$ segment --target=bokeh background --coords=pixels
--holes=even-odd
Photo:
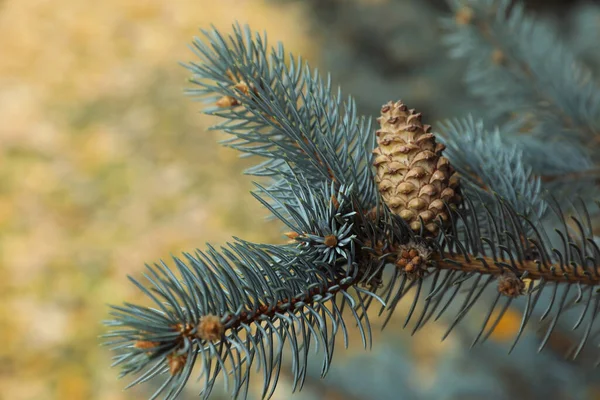
[[[123,391],[126,380],[117,381],[118,370],[109,369],[111,353],[99,345],[108,303],[135,302],[143,298],[125,276],[140,274],[145,264],[211,243],[220,245],[234,235],[253,241],[283,242],[280,225],[264,220],[267,214],[249,194],[252,181],[241,172],[256,160],[240,159],[235,151],[217,145],[223,134],[206,129],[215,121],[197,112],[201,106],[183,95],[188,74],[178,63],[193,59],[187,45],[199,29],[213,25],[227,32],[235,20],[267,32],[272,42],[282,40],[289,50],[334,73],[334,80],[357,98],[362,112],[374,114],[381,103],[400,97],[423,110],[432,121],[477,106],[465,96],[459,74],[461,63],[446,65],[435,19],[446,11],[443,1],[331,0],[283,1],[233,0],[1,0],[0,9],[0,399],[23,400],[118,400],[147,398],[153,385]],[[332,369],[326,380],[319,380],[319,356],[303,390],[292,399],[497,399],[544,398],[585,399],[600,398],[595,372],[565,361],[551,349],[535,357],[534,334],[527,336],[518,353],[508,357],[505,350],[519,322],[519,311],[509,312],[487,346],[468,352],[469,342],[462,338],[472,327],[468,323],[443,343],[444,322],[431,325],[414,337],[402,330],[404,312],[401,308],[388,328],[379,333],[380,320],[374,319],[374,349],[365,353],[355,331],[349,350],[338,349]],[[595,8],[557,1],[531,5],[565,29],[565,35],[578,36],[583,19],[600,32],[600,16]],[[274,399],[290,399],[290,386],[284,373]],[[598,61],[587,42],[578,42],[591,65]],[[194,398],[199,388],[192,383],[182,398]]]

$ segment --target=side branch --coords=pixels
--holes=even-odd
[[[507,273],[513,273],[517,278],[538,281],[595,286],[600,285],[600,275],[596,258],[586,257],[587,264],[583,265],[571,258],[567,261],[562,254],[556,259],[547,254],[535,258],[530,255],[524,259],[518,261],[512,254],[506,257],[500,253],[493,257],[488,255],[457,252],[450,252],[447,248],[443,251],[432,248],[428,251],[423,251],[430,246],[416,245],[414,241],[407,244],[395,243],[389,240],[380,242],[372,248],[363,248],[364,257],[371,256],[385,261],[385,263],[395,265],[402,273],[415,276],[407,265],[416,255],[422,258],[419,262],[421,270],[417,276],[424,276],[426,272],[443,271],[451,271],[472,272],[483,275],[499,277]],[[408,249],[415,249],[416,253],[410,256],[402,253]]]
[[[483,256],[470,258],[459,254],[455,254],[451,257],[443,257],[438,253],[432,255],[431,261],[436,269],[445,270],[456,270],[466,272],[475,272],[481,274],[499,276],[507,272],[515,273],[522,278],[534,280],[540,280],[563,283],[589,285],[600,285],[600,277],[595,267],[592,273],[577,265],[563,266],[551,264],[547,266],[538,260],[528,261],[524,261],[518,265],[518,270],[515,270],[510,263],[487,256]]]
[[[242,324],[248,324],[268,318],[273,319],[277,313],[286,313],[291,312],[306,305],[310,305],[317,301],[324,301],[340,292],[345,291],[355,283],[356,278],[350,277],[346,277],[338,281],[334,280],[324,285],[314,287],[301,294],[292,298],[286,298],[277,302],[275,306],[265,304],[252,311],[244,311],[237,315],[231,315],[225,318],[223,322],[226,329],[239,329]]]
[[[262,107],[257,106],[257,102],[260,98],[260,93],[256,86],[252,84],[248,85],[238,71],[238,78],[228,69],[226,75],[231,81],[233,89],[237,92],[238,97],[234,97],[223,92],[219,94],[225,94],[215,102],[216,105],[221,108],[227,108],[242,107],[244,111],[240,111],[251,113],[255,110],[265,118],[265,123],[278,130],[281,134],[285,135],[285,132],[277,116],[272,107],[267,104]],[[293,143],[293,146],[306,156],[315,160],[318,165],[326,170],[329,178],[333,181],[337,183],[337,179],[334,172],[328,164],[324,162],[318,151],[315,150],[311,151],[311,144],[308,138],[302,135],[301,139],[305,146],[301,146],[298,142]],[[261,83],[261,87],[263,91],[268,83],[261,80],[261,77],[254,76],[253,78]],[[295,107],[299,108],[303,105],[297,100]],[[306,97],[306,93],[298,93],[298,97]],[[306,88],[300,88],[305,92]]]

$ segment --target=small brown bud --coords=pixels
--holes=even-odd
[[[290,240],[286,243],[290,244],[293,244],[298,242],[298,238],[302,236],[301,235],[293,231],[289,232],[284,233],[284,235],[288,237]]]
[[[175,325],[172,327],[184,336],[188,336],[194,328],[192,324],[188,323],[182,324],[184,323],[179,323]]]
[[[249,92],[249,86],[243,81],[241,81],[234,85],[234,88],[247,95]]]
[[[492,62],[496,65],[500,65],[504,62],[505,58],[505,56],[501,49],[496,49],[492,52],[491,59],[492,57]]]
[[[283,234],[289,238],[289,239],[294,240],[299,237],[299,235],[298,233],[294,231],[289,231],[291,232],[287,232]]]
[[[329,247],[332,248],[338,245],[338,240],[336,236],[334,235],[326,235],[324,239],[324,244]]]
[[[239,105],[240,104],[236,98],[229,96],[224,96],[218,100],[215,104],[219,107],[224,108],[226,108]]]
[[[171,354],[167,356],[167,360],[169,367],[169,371],[172,376],[178,374],[182,371],[185,366],[187,359],[187,354],[178,355],[176,354]]]
[[[510,272],[506,272],[498,277],[498,291],[505,296],[513,298],[522,295],[525,287],[525,283],[518,277],[514,273]]]
[[[159,346],[159,343],[157,342],[140,340],[134,344],[134,347],[140,349],[149,349],[154,348]]]
[[[460,9],[457,12],[455,16],[455,20],[457,24],[462,25],[467,25],[471,23],[473,19],[474,15],[473,9],[469,7],[465,6]]]
[[[423,276],[426,272],[428,267],[427,261],[428,262],[431,252],[425,245],[416,243],[410,242],[409,243],[401,246],[398,251],[398,257],[395,264],[400,269],[412,279],[419,278]]]
[[[207,315],[202,317],[200,322],[198,326],[197,336],[202,339],[208,341],[215,341],[221,338],[224,332],[224,327],[221,322],[220,317],[213,315]]]

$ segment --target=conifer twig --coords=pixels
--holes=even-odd
[[[567,133],[579,142],[580,146],[587,146],[590,140],[597,141],[600,136],[600,92],[588,69],[579,63],[566,44],[561,43],[554,32],[544,21],[528,16],[522,3],[506,0],[449,0],[455,18],[446,18],[443,23],[448,30],[446,41],[451,47],[451,56],[468,58],[469,66],[465,76],[469,89],[486,103],[490,117],[495,120],[511,117],[516,125],[529,126],[527,130],[546,140],[563,139]]]

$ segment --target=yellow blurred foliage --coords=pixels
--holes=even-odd
[[[138,388],[123,393],[124,381],[117,381],[118,370],[110,370],[110,352],[98,346],[102,320],[108,318],[106,303],[140,300],[140,294],[126,279],[127,273],[139,277],[145,264],[203,246],[206,241],[221,244],[234,235],[253,240],[281,241],[279,224],[264,222],[265,211],[248,194],[251,181],[240,172],[252,162],[239,160],[235,152],[218,146],[219,134],[205,131],[211,120],[196,113],[200,106],[183,95],[188,74],[177,62],[194,59],[187,46],[200,27],[209,28],[210,24],[227,31],[235,20],[269,32],[271,43],[282,39],[290,51],[311,57],[298,5],[275,6],[272,2],[244,0],[115,0],[93,1],[67,0],[5,0],[0,3],[0,241],[0,360],[0,397],[15,400],[135,399]]]
[[[518,310],[509,308],[504,314],[489,337],[497,341],[504,342],[514,340],[518,332],[520,325],[521,325],[522,315]],[[486,327],[489,330],[500,314],[500,310],[494,310],[490,318]]]

